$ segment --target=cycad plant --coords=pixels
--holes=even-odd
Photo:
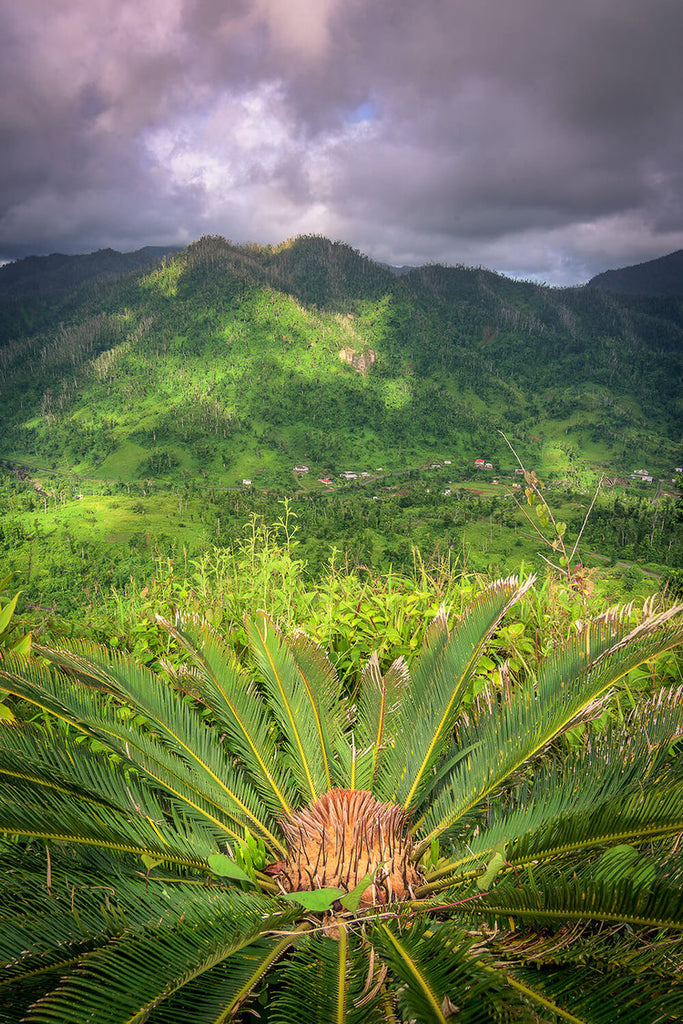
[[[0,1020],[52,1024],[210,1024],[259,1018],[272,1024],[481,1021],[665,1022],[683,1018],[682,973],[683,700],[680,689],[663,692],[640,706],[630,719],[563,751],[562,731],[596,714],[619,679],[633,667],[682,642],[683,626],[675,612],[649,613],[636,629],[614,612],[585,625],[510,694],[492,690],[472,700],[470,683],[478,660],[505,613],[531,583],[508,579],[488,587],[450,630],[445,611],[436,618],[410,671],[400,659],[383,674],[376,656],[367,665],[356,693],[346,695],[326,654],[303,635],[288,639],[262,614],[248,622],[251,674],[210,625],[194,620],[165,625],[185,655],[155,673],[120,654],[90,644],[42,653],[41,662],[5,655],[0,665],[0,690],[15,696],[16,721],[1,725]]]

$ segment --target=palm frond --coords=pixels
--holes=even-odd
[[[505,614],[533,583],[535,576],[520,585],[516,576],[493,584],[470,605],[452,631],[448,632],[445,610],[441,612],[428,632],[420,658],[411,671],[410,699],[403,702],[395,721],[395,743],[382,763],[377,781],[378,791],[408,809],[417,802],[433,768],[447,744],[463,696],[485,642]]]
[[[0,855],[0,873],[3,879],[3,899],[0,911],[0,963],[2,967],[0,990],[46,973],[63,972],[82,954],[124,932],[143,929],[171,914],[182,915],[187,900],[204,899],[179,885],[170,889],[147,877],[140,862],[137,869],[128,867],[105,852],[81,847],[54,847],[51,853],[38,843],[13,842]]]
[[[515,967],[528,967],[535,969],[555,966],[590,966],[593,971],[605,974],[612,972],[629,972],[636,976],[645,974],[659,978],[664,985],[679,979],[683,960],[683,936],[680,932],[650,931],[646,933],[636,931],[623,924],[595,927],[589,924],[578,924],[559,928],[555,930],[532,931],[526,928],[500,934],[488,944],[492,957],[501,959]]]
[[[462,728],[459,738],[462,745],[473,748],[466,761],[456,768],[449,789],[445,789],[425,814],[423,827],[427,832],[418,852],[423,852],[435,837],[440,836],[544,749],[607,694],[614,683],[629,670],[683,642],[683,624],[670,622],[660,616],[654,616],[635,631],[616,623],[602,621],[590,626],[586,633],[572,640],[562,649],[548,658],[537,678],[520,686],[510,701],[502,704],[491,702],[471,728]]]
[[[304,683],[301,666],[279,630],[262,612],[255,621],[246,623],[254,655],[262,672],[269,699],[277,714],[289,755],[288,761],[296,781],[300,796],[306,801],[315,801],[327,788],[327,752],[325,746],[319,690],[324,692],[324,682],[319,686],[310,678]]]
[[[348,726],[348,711],[343,697],[340,678],[329,657],[322,647],[304,634],[296,633],[289,642],[289,649],[298,667],[302,685],[305,689],[316,719],[327,788],[347,785],[347,777],[335,754],[342,748],[348,749],[349,745],[345,733]]]
[[[518,866],[529,860],[542,860],[610,843],[627,842],[673,834],[683,829],[683,805],[680,782],[670,769],[669,746],[683,727],[683,705],[679,692],[659,694],[634,711],[623,728],[613,728],[565,755],[561,763],[542,764],[531,780],[527,776],[503,799],[490,802],[484,828],[454,843],[453,852],[446,863],[427,873],[427,883],[420,895],[437,890],[452,879],[476,873],[499,844],[506,844],[508,860]]]
[[[410,699],[407,690],[410,675],[403,657],[395,660],[383,676],[376,651],[371,657],[362,672],[354,732],[358,751],[355,764],[355,778],[350,780],[351,788],[374,789],[379,766],[385,751],[393,742],[395,718],[403,701]]]
[[[380,1007],[380,994],[377,982],[382,976],[376,976],[366,948],[342,923],[334,927],[335,939],[322,935],[314,935],[305,939],[281,971],[281,988],[274,996],[270,1016],[274,1024],[289,1024],[302,1018],[302,1008],[305,1007],[305,1020],[311,1024],[382,1024],[386,1019]]]
[[[477,913],[507,921],[511,917],[540,926],[546,923],[564,924],[574,922],[619,922],[647,929],[670,929],[676,932],[683,932],[683,892],[681,870],[656,857],[644,854],[634,861],[632,851],[618,849],[578,870],[573,868],[562,872],[551,866],[540,866],[505,875],[499,884],[476,902]]]
[[[192,902],[186,901],[182,915],[170,914],[149,934],[124,932],[107,945],[84,955],[78,968],[54,990],[34,1005],[26,1019],[34,1024],[70,1024],[74,1021],[97,1020],[99,1024],[144,1022],[159,1005],[201,977],[206,977],[234,953],[243,950],[269,930],[288,928],[292,915],[291,911],[275,913],[272,902],[261,897],[232,891],[216,891]],[[191,1008],[182,1015],[176,1003],[176,1022],[192,1024]]]
[[[565,968],[554,966],[552,970],[526,970],[522,968],[507,970],[505,974],[506,981],[526,997],[532,1010],[548,1021],[567,1021],[576,1024],[668,1024],[683,1018],[683,1000],[679,986],[672,987],[656,978],[617,971],[603,973],[591,965]]]
[[[107,746],[119,756],[130,761],[131,751],[135,751],[135,761],[157,782],[198,810],[205,810],[218,824],[222,819],[234,822],[239,828],[225,824],[224,829],[237,838],[245,825],[262,836],[274,851],[283,852],[282,844],[273,833],[269,814],[244,773],[237,770],[232,759],[220,742],[220,735],[197,715],[193,707],[150,671],[119,654],[108,656],[105,650],[93,644],[79,644],[75,653],[41,651],[46,657],[49,652],[75,679],[36,665],[25,666],[19,663],[16,672],[9,658],[7,667],[0,671],[0,689],[17,695]],[[111,704],[112,698],[94,689],[95,685],[105,687],[121,701],[123,708]],[[146,723],[146,730],[130,724],[131,712],[135,712]]]
[[[217,841],[194,823],[190,826],[175,814],[169,824],[162,808],[148,792],[144,794],[131,781],[128,811],[106,806],[103,802],[85,800],[79,791],[56,790],[38,780],[29,782],[22,780],[20,784],[7,781],[0,791],[0,834],[33,837],[56,843],[65,842],[90,845],[188,866],[207,871],[207,856],[217,851]]]
[[[246,673],[238,664],[233,653],[215,630],[205,621],[197,619],[182,619],[174,627],[160,616],[156,619],[177,640],[192,659],[197,669],[190,681],[203,703],[210,708],[220,723],[229,734],[232,748],[248,769],[271,813],[290,814],[292,810],[292,781],[282,761],[276,757],[272,721],[269,717],[263,702]],[[181,684],[188,682],[181,669],[174,672],[170,667],[175,682]]]
[[[273,966],[300,938],[301,926],[293,927],[284,937],[278,935],[261,937],[243,948],[237,950],[211,970],[189,982],[154,1009],[149,1019],[155,1024],[180,1024],[185,1021],[189,1024],[225,1024],[236,1019],[253,1004],[255,991]],[[254,1006],[253,1014],[258,1020],[258,1012]]]
[[[383,958],[398,985],[397,998],[404,1019],[447,1024],[451,1016],[466,1024],[500,1021],[500,1001],[502,987],[497,981],[495,971],[486,968],[469,954],[474,940],[448,923],[430,923],[416,921],[404,929],[393,923],[380,925],[369,934],[368,939]],[[468,992],[467,1001],[462,1000],[457,993]]]

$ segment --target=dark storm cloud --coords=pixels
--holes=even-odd
[[[640,261],[683,247],[683,135],[681,38],[683,5],[677,0],[420,0],[170,0],[23,0],[22,5],[0,0],[0,199],[0,258],[37,252],[186,241],[205,232],[219,232],[238,240],[276,241],[298,232],[315,231],[345,239],[378,258],[400,263],[437,260],[489,265],[510,272],[569,284],[606,267]]]

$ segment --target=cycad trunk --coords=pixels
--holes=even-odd
[[[379,802],[369,791],[336,789],[326,793],[316,802],[290,816],[281,823],[286,838],[288,853],[287,861],[277,865],[277,877],[287,891],[296,891],[335,887],[350,891],[369,874],[374,875],[374,881],[360,898],[363,904],[384,903],[412,898],[414,889],[424,880],[410,860],[411,842],[407,812],[397,805]]]

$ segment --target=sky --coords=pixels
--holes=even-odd
[[[375,259],[400,266],[436,262],[488,267],[505,274],[560,285],[581,283],[602,270],[642,262],[683,248],[683,0],[19,0],[0,0],[0,261],[49,252],[82,253],[106,247],[127,251],[150,245],[184,245],[205,234],[220,234],[236,242],[276,243],[299,234],[320,234],[347,242]]]

